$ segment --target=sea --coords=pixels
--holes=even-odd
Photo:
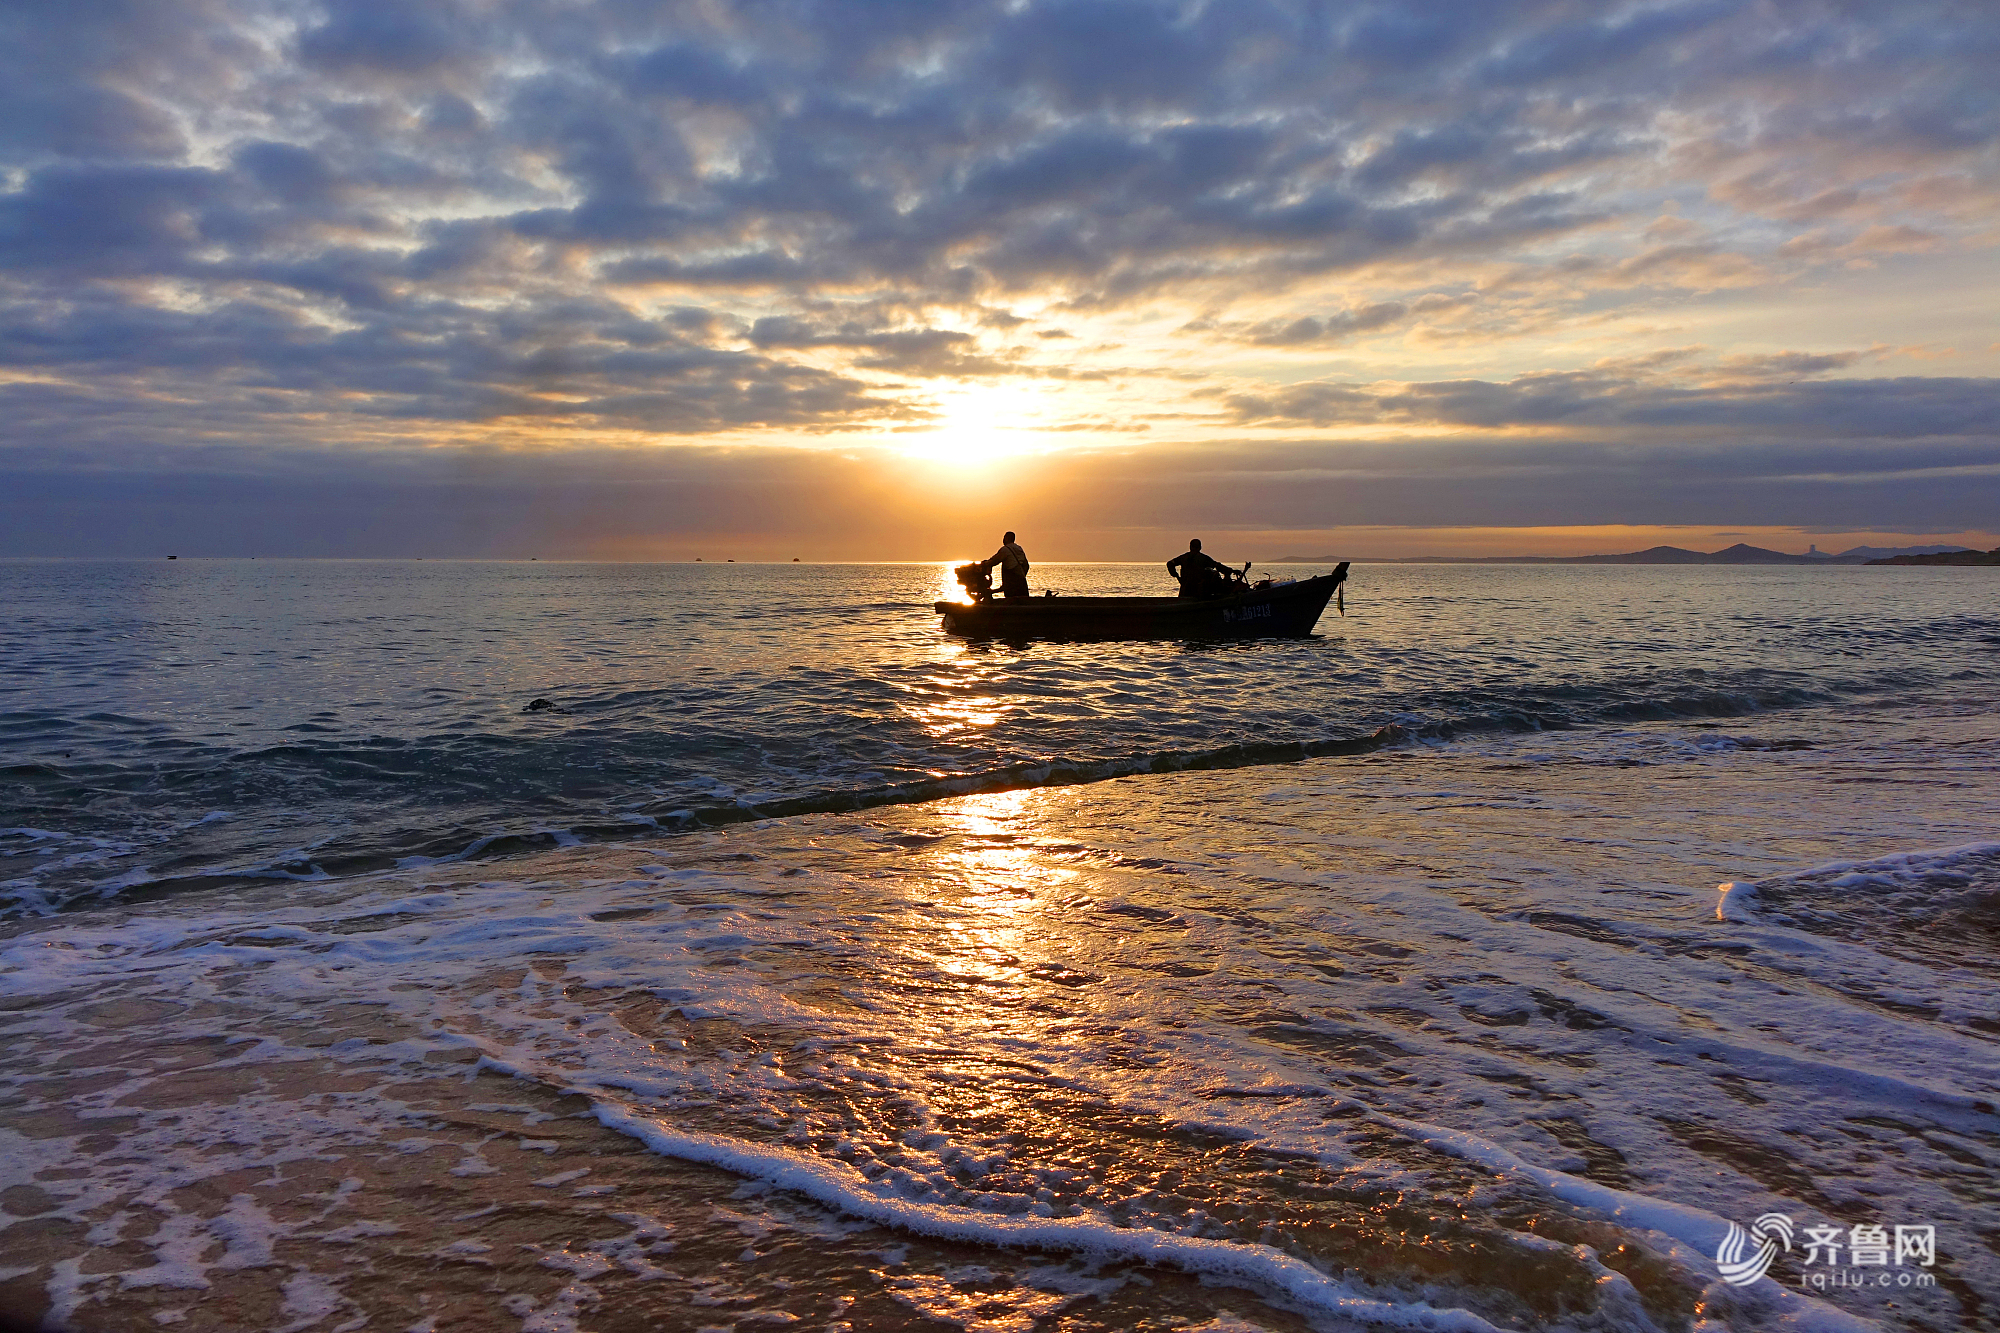
[[[930,603],[956,594],[949,566],[222,560],[0,561],[0,1308],[9,1330],[1005,1331],[1960,1329],[2000,1327],[2000,605],[1985,569],[1361,564],[1308,639],[1078,644],[947,637]],[[1172,585],[1156,565],[1037,565],[1036,592],[1163,595]]]

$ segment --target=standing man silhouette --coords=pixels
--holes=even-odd
[[[1213,595],[1226,567],[1203,552],[1200,539],[1191,539],[1188,551],[1166,562],[1166,569],[1180,581],[1179,596],[1183,598],[1199,598]]]
[[[1024,551],[1016,542],[1016,534],[1011,530],[1004,534],[1002,544],[995,554],[980,564],[984,568],[1000,567],[1002,579],[1002,593],[1005,599],[1027,599],[1030,595],[1027,583],[1027,576],[1030,566]]]

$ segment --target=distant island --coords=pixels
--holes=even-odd
[[[1702,565],[1851,565],[1874,564],[1973,564],[2000,563],[1990,554],[1953,546],[1924,546],[1899,548],[1855,547],[1839,553],[1821,553],[1815,548],[1807,554],[1789,554],[1739,543],[1722,550],[1706,553],[1665,545],[1629,553],[1561,557],[1551,556],[1501,556],[1493,557],[1433,556],[1371,558],[1347,557],[1362,563],[1439,563]],[[1342,557],[1288,555],[1262,562],[1268,564],[1330,564]]]
[[[1975,566],[2000,566],[2000,546],[1990,551],[1960,550],[1929,553],[1903,554],[1867,561],[1873,565]]]

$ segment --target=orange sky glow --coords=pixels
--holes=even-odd
[[[48,12],[9,82],[22,131],[0,145],[0,412],[0,555],[145,554],[164,544],[231,554],[927,559],[981,548],[1010,526],[1048,558],[1148,559],[1198,531],[1250,555],[1577,554],[1649,546],[2000,545],[2000,121],[1985,60],[2000,20],[1957,7],[1665,4],[1642,12],[1528,3],[1431,10],[1057,2],[875,13],[721,5],[422,13],[381,0],[345,0],[321,10],[165,6],[121,26]]]

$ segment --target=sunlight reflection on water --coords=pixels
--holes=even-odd
[[[1887,843],[1946,848],[1990,826],[1988,720],[1866,710],[1863,729],[1829,713],[1754,717],[1720,734],[1677,723],[1403,748],[1351,759],[996,793],[351,881],[221,895],[168,912],[82,913],[0,941],[0,976],[22,999],[0,1073],[45,1131],[11,1162],[80,1217],[112,1206],[148,1217],[170,1178],[180,1213],[91,1262],[134,1269],[202,1234],[238,1236],[255,1201],[292,1264],[398,1328],[445,1309],[460,1327],[498,1327],[502,1300],[575,1298],[674,1328],[691,1290],[772,1323],[890,1327],[913,1305],[999,1325],[1073,1308],[1072,1328],[1304,1328],[1287,1299],[1221,1262],[1201,1279],[999,1229],[1072,1222],[1111,1236],[1281,1254],[1388,1300],[1470,1307],[1504,1327],[1598,1332],[1757,1324],[1757,1310],[1729,1305],[1703,1255],[1612,1209],[1664,1201],[1741,1217],[1771,1206],[1921,1218],[1973,1238],[1991,1118],[1926,1086],[1990,1095],[1989,984],[1960,946],[1933,962],[1885,942],[1980,916],[2000,852],[1951,857],[1856,910],[1833,876],[1782,873]],[[765,1154],[734,1179],[708,1183],[607,1128],[619,1117]],[[211,1326],[253,1326],[258,1277],[214,1243],[202,1295]],[[146,1318],[151,1289],[106,1270],[80,1276],[100,1308]],[[1767,886],[1756,922],[1714,920],[1721,867]],[[83,1223],[35,1235],[31,1264],[88,1250]],[[1917,1295],[1920,1328],[1971,1326],[1943,1288]],[[844,1214],[794,1193],[802,1163],[838,1182]],[[1950,1254],[1951,1272],[1990,1288],[1994,1265],[1971,1242]],[[927,1217],[993,1228],[947,1244],[922,1229]],[[864,1221],[882,1199],[913,1210],[898,1231]],[[411,1277],[375,1282],[351,1256]]]

